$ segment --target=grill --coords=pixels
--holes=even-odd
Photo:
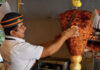
[[[39,60],[39,70],[69,70],[69,59],[59,58],[47,58]]]

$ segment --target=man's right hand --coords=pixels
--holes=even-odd
[[[71,37],[75,37],[79,36],[78,27],[79,26],[72,26],[72,27],[62,32],[62,37],[63,35],[66,39]]]

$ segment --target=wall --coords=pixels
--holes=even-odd
[[[49,40],[53,39],[53,38],[55,35],[60,33],[61,31],[61,29],[59,19],[59,14],[65,12],[67,10],[72,9],[72,5],[71,0],[25,0],[23,1],[24,3],[24,11],[23,9],[25,19],[24,22],[26,24],[27,28],[26,35],[25,39],[33,44],[38,44],[43,43]],[[100,8],[100,0],[80,0],[84,3],[81,4],[83,4],[81,8],[79,8],[79,9],[91,11],[91,13],[94,9],[98,8],[96,9],[100,9],[99,6]],[[54,55],[52,56],[57,57],[67,58],[69,56],[66,45],[65,45]]]

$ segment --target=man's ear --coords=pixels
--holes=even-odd
[[[10,34],[11,36],[15,36],[16,35],[16,31],[12,30],[11,29]]]

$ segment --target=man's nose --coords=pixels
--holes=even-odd
[[[24,30],[26,30],[26,26],[24,25],[23,29],[24,27]]]

